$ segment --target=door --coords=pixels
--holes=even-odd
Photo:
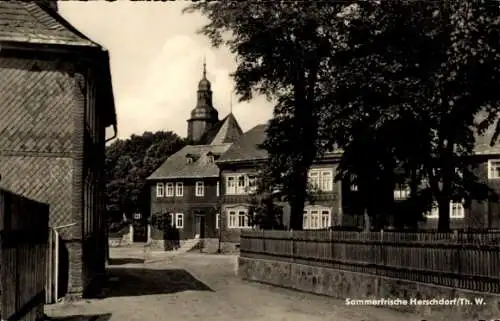
[[[143,243],[147,242],[147,223],[145,219],[141,217],[137,219],[135,218],[134,217],[133,224],[133,240],[134,244],[136,242]]]
[[[203,215],[195,215],[195,237],[201,238],[205,238],[205,216]]]

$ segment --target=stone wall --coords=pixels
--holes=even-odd
[[[307,292],[334,297],[341,300],[380,299],[406,299],[409,304],[392,305],[385,303],[384,307],[391,308],[401,311],[415,313],[422,316],[423,320],[488,320],[498,318],[500,314],[500,296],[445,287],[428,284],[388,278],[379,276],[333,269],[324,267],[312,266],[279,261],[240,257],[238,263],[238,275],[245,280],[253,281],[290,288]],[[461,298],[468,299],[470,304],[441,305],[419,305],[410,303],[410,299],[442,299]],[[484,299],[483,304],[474,304],[477,298]]]

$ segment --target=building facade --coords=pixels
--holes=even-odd
[[[231,242],[239,242],[239,234],[242,229],[249,229],[248,212],[250,205],[250,195],[256,187],[255,183],[259,168],[267,159],[267,152],[259,147],[265,139],[267,125],[258,125],[246,133],[228,149],[228,151],[216,162],[221,171],[221,214],[217,228],[221,230],[222,241]],[[321,229],[337,226],[362,228],[364,224],[364,214],[359,205],[357,186],[348,181],[335,181],[335,177],[337,166],[342,155],[340,151],[326,154],[323,158],[316,160],[309,171],[309,183],[313,189],[312,197],[313,201],[305,204],[303,229]],[[450,202],[450,208],[451,228],[500,228],[500,211],[499,202],[494,198],[481,201],[474,200],[467,202],[456,200]],[[493,127],[484,134],[476,137],[475,155],[470,158],[471,166],[479,179],[479,183],[483,183],[500,196],[500,148],[496,146],[490,146],[490,139],[493,133]],[[437,229],[438,211],[436,208],[425,214],[426,220],[420,224],[420,228],[429,229]],[[400,202],[408,198],[410,194],[408,185],[396,184],[394,192],[394,202]],[[288,204],[283,203],[284,211],[283,222],[286,228],[289,221],[288,217],[289,213]],[[393,219],[389,214],[389,224]]]
[[[221,232],[223,242],[239,242],[239,236],[242,229],[253,228],[249,224],[248,215],[251,199],[251,194],[255,191],[259,168],[267,159],[267,152],[258,146],[265,141],[267,125],[258,125],[247,132],[237,141],[226,152],[217,162],[221,172],[221,213],[218,226]],[[341,225],[343,220],[343,213],[342,184],[334,180],[337,167],[341,154],[337,152],[331,152],[315,162],[309,172],[309,182],[311,189],[311,200],[305,203],[303,229],[322,229]],[[289,217],[290,209],[288,203],[279,203],[283,208],[283,215],[282,220],[285,227],[289,226]]]
[[[206,76],[206,69],[204,64],[203,71],[203,76],[198,85],[196,106],[191,113],[191,117],[188,121],[188,140],[192,144],[186,146],[171,156],[156,170],[147,179],[151,189],[151,216],[167,216],[171,225],[177,229],[181,240],[197,238],[216,238],[216,219],[219,212],[220,175],[216,160],[228,150],[234,141],[238,140],[242,134],[240,127],[232,112],[220,121],[217,110],[213,107],[211,85]]]
[[[1,186],[32,199],[50,204],[50,226],[58,231],[61,238],[61,244],[59,266],[59,293],[80,297],[96,277],[105,272],[106,249],[103,166],[104,162],[105,128],[112,126],[116,130],[116,120],[111,83],[108,53],[98,45],[81,34],[57,13],[56,1],[27,2],[8,1],[0,3],[0,14],[2,18],[0,69],[0,103],[2,107],[0,122],[0,162]]]

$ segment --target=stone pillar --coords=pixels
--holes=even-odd
[[[129,227],[129,242],[132,243],[133,243],[133,235],[134,231],[133,224],[130,224]]]
[[[147,227],[147,244],[150,244],[152,241],[152,228],[150,224],[148,224]]]

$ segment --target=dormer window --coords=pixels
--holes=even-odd
[[[208,163],[214,163],[217,155],[211,152],[208,152],[207,155],[207,159]]]

